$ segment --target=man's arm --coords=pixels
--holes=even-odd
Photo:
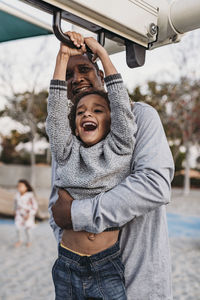
[[[71,215],[74,231],[86,231],[99,233],[110,227],[120,227],[132,220],[134,218],[146,214],[162,205],[169,203],[170,199],[171,182],[173,175],[174,166],[172,157],[165,135],[164,131],[157,112],[151,107],[145,104],[136,103],[134,111],[138,128],[136,139],[136,145],[134,150],[133,159],[132,173],[121,183],[108,192],[101,194],[94,198],[81,201],[73,200],[71,210]]]

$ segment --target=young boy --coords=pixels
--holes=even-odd
[[[54,78],[51,82],[48,106],[47,131],[49,136],[52,152],[58,164],[56,182],[56,186],[67,190],[76,200],[95,196],[110,189],[123,180],[130,172],[130,165],[135,141],[134,134],[136,130],[136,126],[130,106],[129,98],[120,76],[113,65],[105,49],[92,38],[86,38],[85,42],[96,56],[100,58],[106,75],[105,80],[109,94],[96,90],[80,93],[73,99],[74,104],[70,114],[70,125],[68,120],[69,110],[67,103],[67,89],[64,75],[70,55],[70,49],[62,44],[58,55],[63,57],[64,64],[60,64],[58,59],[55,67]],[[71,230],[64,230],[61,243],[59,247],[59,258],[53,266],[53,276],[56,294],[56,299],[83,299],[87,298],[114,299],[126,299],[124,285],[123,266],[121,262],[118,239],[119,228],[112,228],[97,235],[95,233],[79,232]],[[67,33],[76,46],[81,46],[81,50],[77,50],[77,54],[85,53],[84,39],[74,33]],[[66,76],[71,77],[68,71]]]

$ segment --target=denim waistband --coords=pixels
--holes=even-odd
[[[110,227],[112,228],[108,228],[104,230],[104,232],[115,231],[119,230],[122,228],[120,227]]]
[[[85,264],[84,263],[85,261],[90,262],[98,262],[112,257],[113,258],[120,255],[119,241],[117,241],[114,245],[110,247],[105,250],[90,256],[81,256],[68,250],[64,248],[59,244],[58,253],[60,255],[77,262]]]

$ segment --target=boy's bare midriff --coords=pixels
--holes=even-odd
[[[113,231],[104,232],[97,234],[89,233],[84,231],[80,232],[76,232],[72,230],[64,230],[62,238],[62,244],[68,248],[74,251],[78,252],[82,254],[91,255],[102,251],[105,250],[113,245],[117,242],[119,233],[119,230]]]

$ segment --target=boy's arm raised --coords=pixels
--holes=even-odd
[[[105,74],[105,81],[108,93],[110,103],[111,113],[111,120],[110,137],[107,141],[109,146],[113,152],[120,155],[125,154],[132,154],[135,142],[135,135],[137,128],[134,115],[131,111],[130,99],[127,91],[123,83],[122,77],[117,71],[114,65],[113,65],[107,52],[94,38],[85,38],[85,42],[89,48],[94,52],[94,58],[99,57],[103,66]]]
[[[113,65],[107,52],[95,39],[91,37],[88,37],[84,39],[84,40],[87,45],[92,51],[94,55],[93,61],[95,61],[98,56],[101,61],[104,69],[105,75],[105,76],[114,75],[112,74],[117,74],[117,71],[114,65]]]
[[[86,52],[86,49],[84,43],[84,38],[79,34],[75,32],[71,32],[69,31],[65,33],[70,37],[70,38],[72,42],[73,42],[75,46],[79,47],[79,49],[74,48],[70,48],[62,43],[60,45],[60,49],[57,56],[55,69],[54,72],[53,78],[54,80],[58,80],[65,81],[66,79],[66,74],[67,66],[70,56],[80,55]]]
[[[52,153],[58,163],[63,164],[67,158],[71,149],[72,143],[72,136],[71,129],[69,124],[68,115],[67,90],[66,77],[66,73],[68,61],[71,56],[75,55],[79,55],[85,52],[85,47],[83,44],[83,40],[82,36],[76,33],[69,32],[67,33],[76,46],[81,46],[81,49],[72,49],[65,45],[61,43],[59,52],[58,53],[53,78],[50,85],[50,89],[48,101],[48,114],[46,126],[47,133],[49,137],[51,148]]]

